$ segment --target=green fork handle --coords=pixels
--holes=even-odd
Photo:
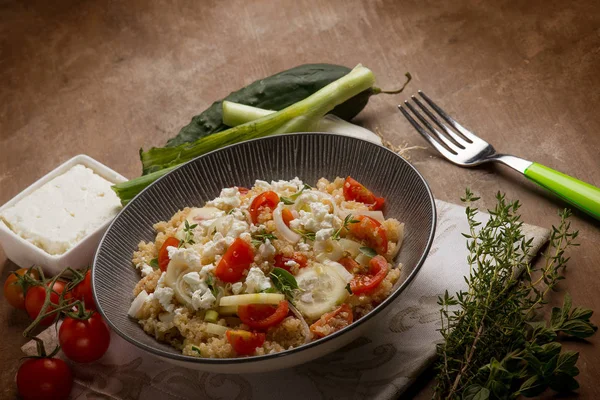
[[[564,200],[595,218],[600,220],[600,188],[594,186],[540,164],[533,162],[530,166],[525,169],[524,174],[527,178],[541,186],[551,191]]]

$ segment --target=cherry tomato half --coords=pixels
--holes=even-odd
[[[287,300],[281,301],[277,307],[266,304],[251,304],[238,306],[237,313],[242,322],[253,329],[264,330],[270,327],[278,324],[287,316],[289,309]]]
[[[275,192],[271,191],[267,191],[262,193],[255,197],[250,206],[249,210],[252,221],[256,224],[259,216],[264,209],[275,209],[279,201],[279,196]]]
[[[25,299],[25,307],[29,317],[33,320],[37,318],[44,304],[46,296],[46,288],[43,286],[33,286],[28,289]],[[50,301],[53,303],[58,304],[60,295],[64,290],[66,286],[66,283],[61,281],[56,281],[53,287],[53,291],[50,296]],[[53,314],[41,319],[40,324],[48,326],[52,324],[56,318],[56,314]],[[50,312],[55,308],[50,305],[45,312]],[[66,293],[65,298],[70,297]]]
[[[369,270],[368,274],[356,274],[350,283],[350,287],[353,294],[361,294],[370,292],[377,288],[387,275],[389,268],[387,261],[384,257],[378,255],[372,258],[369,263]]]
[[[18,309],[25,309],[25,295],[23,291],[23,286],[20,281],[22,276],[26,274],[28,270],[27,268],[22,268],[12,272],[7,278],[4,284],[4,296],[9,303],[14,307]],[[39,280],[39,272],[33,268],[28,275],[35,280]]]
[[[290,226],[290,222],[295,219],[292,213],[289,209],[285,208],[282,211],[282,218],[285,225],[289,227]]]
[[[96,306],[94,300],[92,291],[91,274],[91,270],[88,270],[85,275],[84,279],[73,289],[73,297],[84,302],[86,309],[96,310]]]
[[[239,281],[243,276],[244,271],[249,269],[254,259],[254,252],[251,246],[246,242],[243,239],[237,238],[227,250],[219,262],[215,270],[215,275],[224,282],[234,283]]]
[[[337,261],[339,262],[338,263],[345,267],[346,270],[351,273],[354,274],[360,271],[361,267],[352,257],[346,256]]]
[[[170,260],[168,254],[167,247],[178,247],[180,242],[177,238],[173,237],[168,237],[165,241],[159,251],[158,258],[158,263],[161,271],[165,272],[167,269]]]
[[[383,207],[385,200],[381,197],[377,197],[368,189],[363,185],[349,176],[344,181],[343,192],[345,200],[350,201],[355,201],[363,203],[370,206],[368,207],[372,210],[379,210]]]
[[[245,187],[238,187],[238,190],[241,195],[244,195],[249,192],[249,189]]]
[[[257,347],[262,346],[265,340],[266,336],[264,333],[252,332],[241,330],[228,330],[226,333],[227,340],[232,346],[235,351],[238,355],[250,355],[254,353]]]
[[[17,385],[18,391],[24,400],[56,400],[67,399],[71,391],[73,380],[72,372],[67,364],[62,360],[55,358],[29,358],[20,367],[17,373]]]
[[[108,349],[110,342],[110,333],[106,324],[99,313],[94,312],[88,320],[80,320],[69,317],[65,318],[59,330],[59,342],[63,352],[70,359],[79,363],[87,363],[95,361],[102,357]]]
[[[370,217],[361,215],[356,217],[355,218],[360,222],[349,224],[349,230],[352,235],[359,239],[367,242],[368,246],[374,249],[379,254],[386,254],[388,247],[387,235],[385,229],[381,224],[381,223]]]
[[[299,268],[304,268],[307,264],[307,257],[302,254],[303,253],[294,252],[292,257],[283,256],[282,254],[276,254],[274,258],[274,266],[287,270],[288,272],[292,272],[290,267],[285,264],[290,261],[293,261],[297,263]]]
[[[342,304],[341,306],[334,310],[321,316],[321,318],[310,326],[310,331],[317,337],[321,338],[339,330],[349,325],[353,322],[353,315],[352,310],[348,304]]]

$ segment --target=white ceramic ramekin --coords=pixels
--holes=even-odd
[[[76,269],[91,265],[98,244],[103,234],[112,220],[108,220],[103,224],[63,254],[57,255],[51,255],[13,232],[4,222],[0,221],[0,242],[8,258],[24,269],[35,265],[40,265],[46,274],[55,275],[68,266]],[[0,208],[0,213],[31,193],[52,179],[66,172],[75,165],[81,164],[93,170],[97,174],[111,182],[116,183],[126,181],[126,178],[106,166],[86,155],[77,155],[56,168],[32,184]]]

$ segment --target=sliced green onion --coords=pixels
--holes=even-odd
[[[204,319],[207,322],[213,322],[211,323],[217,322],[218,318],[219,318],[219,314],[217,311],[213,310],[210,310],[206,311]]]
[[[254,294],[249,294],[235,295],[222,297],[219,304],[221,307],[226,306],[237,306],[251,304],[272,304],[277,305],[281,301],[285,300],[285,295],[278,293],[256,293]]]

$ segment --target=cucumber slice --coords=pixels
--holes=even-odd
[[[329,266],[320,264],[315,264],[311,267],[301,269],[296,278],[298,285],[301,290],[295,295],[295,304],[299,311],[310,320],[315,320],[319,318],[324,314],[332,310],[346,299],[349,293],[346,289],[346,282],[338,273],[335,269]]]
[[[228,306],[236,306],[250,304],[272,304],[276,305],[285,300],[285,296],[283,294],[275,293],[256,293],[254,294],[249,294],[235,295],[222,297],[219,304],[221,307]]]

